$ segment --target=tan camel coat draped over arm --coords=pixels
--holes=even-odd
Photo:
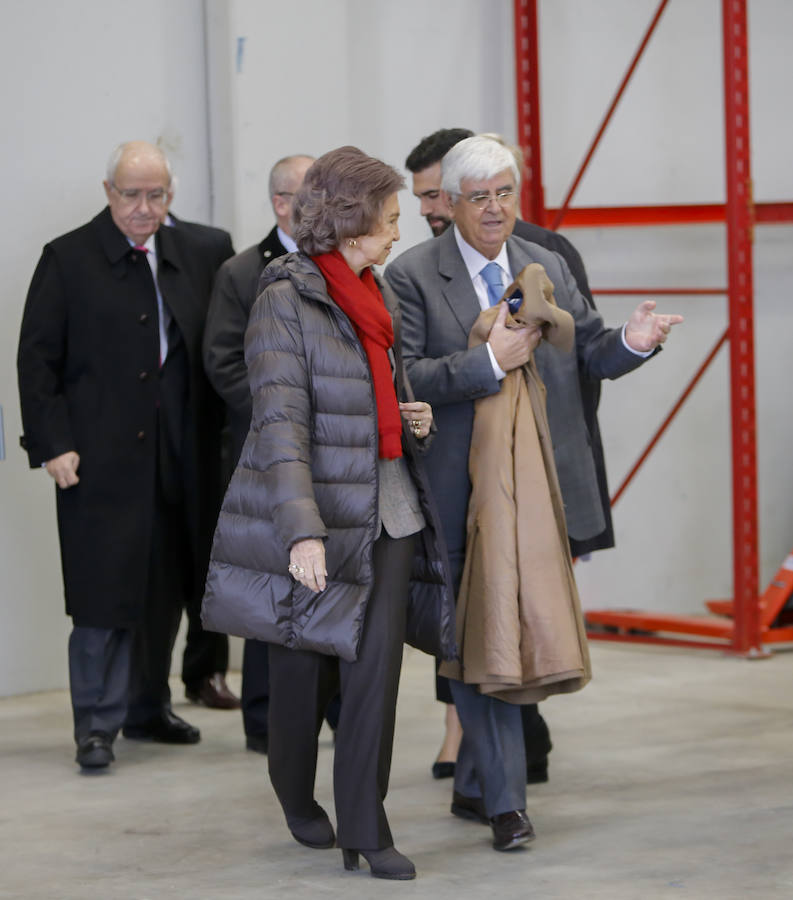
[[[527,364],[506,374],[498,393],[477,400],[469,458],[472,491],[468,509],[465,565],[457,605],[457,638],[460,660],[442,664],[441,674],[479,686],[480,692],[518,704],[537,702],[552,694],[579,690],[592,678],[583,618],[572,567],[563,506],[547,418],[545,389],[532,357]],[[575,326],[571,315],[554,304],[553,286],[541,265],[534,263],[524,268],[504,295],[509,297],[517,286],[523,292],[523,303],[508,325],[543,324],[543,338],[563,352],[572,352]],[[497,306],[482,312],[470,333],[469,347],[486,341],[497,314]]]

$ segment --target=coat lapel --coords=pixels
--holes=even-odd
[[[156,233],[157,261],[157,279],[159,288],[164,301],[186,341],[190,335],[192,326],[191,303],[191,294],[184,290],[184,275],[186,271],[179,249],[179,240],[175,228],[161,227]]]
[[[529,264],[537,261],[528,250],[526,243],[511,236],[507,239],[507,253],[512,274],[514,280],[524,267]]]
[[[450,226],[443,235],[436,239],[439,243],[439,273],[445,283],[442,289],[443,296],[452,313],[457,320],[467,340],[468,335],[481,310],[477,296],[467,269],[457,246],[453,230]]]
[[[113,221],[109,206],[92,219],[92,224],[96,230],[101,248],[109,263],[114,277],[121,279],[125,278],[127,273],[126,260],[131,248],[127,239],[117,227]]]
[[[276,225],[259,244],[258,248],[262,265],[266,266],[273,260],[280,257],[288,252],[278,237]]]

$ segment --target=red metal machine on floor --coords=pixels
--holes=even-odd
[[[793,592],[793,550],[763,594],[759,595],[752,245],[755,223],[793,223],[793,202],[755,204],[752,197],[746,0],[722,0],[727,203],[719,204],[572,209],[568,206],[579,183],[669,0],[661,1],[559,209],[546,209],[543,196],[540,129],[538,30],[537,0],[514,0],[518,140],[527,159],[522,198],[530,220],[555,229],[565,220],[569,225],[686,224],[701,222],[726,222],[728,273],[727,288],[690,288],[595,290],[596,294],[727,294],[730,323],[610,501],[613,507],[726,340],[730,348],[734,600],[708,601],[712,615],[688,616],[627,610],[586,611],[591,638],[712,648],[752,657],[765,655],[764,645],[793,641],[793,612],[784,609]]]

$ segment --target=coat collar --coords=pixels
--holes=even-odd
[[[126,237],[117,227],[113,221],[109,206],[107,206],[90,222],[97,233],[100,244],[104,253],[111,265],[115,265],[119,262],[128,254],[130,247]]]
[[[106,206],[92,221],[92,225],[96,230],[101,247],[111,266],[115,266],[123,260],[130,251],[131,247],[126,237],[118,228],[113,221],[110,208]],[[182,268],[181,260],[173,228],[160,227],[155,236],[158,266],[164,262],[178,269]]]
[[[164,263],[169,265],[176,269],[182,269],[182,262],[178,247],[179,243],[177,234],[174,228],[161,226],[156,233],[155,238],[158,257],[157,261],[159,266]]]
[[[259,255],[265,266],[275,259],[286,254],[288,251],[282,244],[277,233],[277,228],[275,225],[258,246]]]

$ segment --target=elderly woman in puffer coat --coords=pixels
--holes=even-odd
[[[398,192],[405,184],[398,171],[350,146],[327,153],[311,166],[293,204],[294,236],[300,250],[271,263],[264,271],[246,335],[246,357],[253,400],[252,425],[224,502],[215,538],[204,603],[204,626],[270,642],[270,776],[291,832],[298,842],[313,848],[342,847],[345,869],[358,869],[358,853],[365,855],[373,876],[397,879],[415,878],[414,864],[394,848],[383,804],[388,785],[403,640],[448,658],[454,654],[454,604],[436,514],[419,462],[419,447],[430,435],[433,414],[428,404],[414,400],[401,363],[398,301],[370,267],[383,264],[398,236]],[[334,786],[338,839],[325,811],[314,800],[318,734],[325,705],[334,688],[337,662],[342,702],[335,747]]]

